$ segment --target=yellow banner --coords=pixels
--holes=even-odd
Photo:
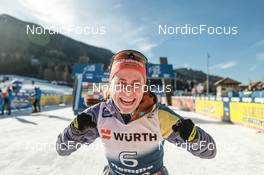
[[[61,97],[59,96],[42,96],[41,99],[40,103],[41,101],[41,106],[52,105],[56,105],[61,103]]]
[[[264,129],[264,104],[250,103],[232,102],[230,102],[230,118],[232,122],[246,125],[257,128],[262,129]]]
[[[66,95],[68,96],[63,96],[63,103],[66,104],[72,104],[73,102],[73,96],[71,95]]]
[[[224,117],[224,106],[222,101],[217,101],[201,100],[196,100],[195,103],[195,111],[199,113],[205,114],[222,120]]]
[[[52,105],[57,105],[62,103],[67,104],[71,104],[73,100],[73,98],[70,94],[69,96],[42,96],[41,99],[41,106]]]

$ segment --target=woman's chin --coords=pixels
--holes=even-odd
[[[128,108],[120,106],[120,112],[123,114],[129,114],[133,112],[134,112],[135,109],[133,108]]]

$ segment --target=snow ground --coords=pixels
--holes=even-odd
[[[69,123],[73,118],[73,113],[71,107],[59,107],[55,110],[54,107],[48,109],[44,112],[31,115],[29,110],[13,114],[13,116],[4,118],[0,115],[0,131],[1,135],[0,146],[0,175],[28,175],[32,174],[37,175],[70,175],[74,174],[83,175],[100,175],[106,162],[102,146],[99,139],[89,146],[84,146],[68,157],[61,157],[56,154],[55,145],[58,133],[62,131]],[[205,130],[213,136],[217,144],[218,152],[215,159],[207,160],[201,159],[193,156],[185,150],[177,147],[169,143],[165,144],[165,164],[171,175],[184,175],[188,174],[197,175],[225,174],[240,175],[259,175],[264,173],[264,134],[253,129],[237,125],[226,124],[211,118],[206,117],[196,113],[176,111],[184,117],[192,118],[196,124]]]

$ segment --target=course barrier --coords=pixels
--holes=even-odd
[[[214,117],[223,120],[224,118],[224,106],[223,101],[219,101],[205,100],[196,100],[195,103],[195,111],[199,113]]]
[[[230,102],[230,116],[231,122],[239,124],[247,125],[247,126],[256,128],[260,129],[264,129],[264,104],[253,103],[235,102]]]
[[[236,124],[240,124],[264,130],[264,98],[248,98],[250,97],[242,98],[236,97],[230,98],[226,97],[222,98],[208,97],[174,96],[172,98],[172,106],[178,110],[193,111],[212,117],[216,118],[222,121],[235,123]]]
[[[53,95],[49,96],[43,96],[41,97],[41,101],[40,105],[43,107],[44,106],[54,105],[65,104],[72,104],[73,98],[74,97],[70,95],[60,96]],[[11,109],[18,109],[27,108],[31,107],[34,100],[28,95],[23,95],[25,94],[21,95],[14,96],[14,98],[12,101],[11,105]]]

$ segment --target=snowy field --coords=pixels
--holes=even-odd
[[[1,135],[0,146],[0,175],[71,175],[75,174],[80,175],[100,175],[106,162],[100,139],[96,140],[91,146],[84,146],[69,157],[61,157],[57,155],[55,148],[55,144],[58,133],[62,131],[70,122],[73,118],[73,113],[71,107],[54,107],[41,113],[31,115],[29,110],[13,114],[13,116],[4,118],[0,115],[0,131]],[[177,147],[169,143],[165,144],[165,164],[171,175],[184,175],[188,174],[197,175],[214,175],[218,174],[249,175],[259,175],[264,173],[264,134],[256,130],[241,126],[222,123],[216,120],[195,113],[176,111],[185,117],[192,118],[196,124],[211,134],[214,138],[217,144],[218,152],[216,158],[211,160],[205,160],[197,158],[193,156],[185,150]]]

